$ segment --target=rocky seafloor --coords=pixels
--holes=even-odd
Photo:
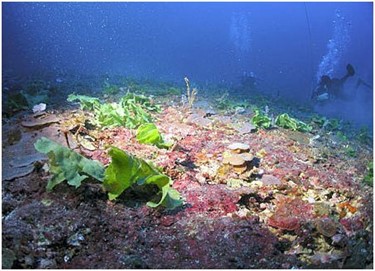
[[[160,149],[156,146],[141,144],[136,140],[135,130],[123,127],[101,128],[86,125],[92,114],[61,100],[47,107],[45,112],[34,114],[29,109],[3,114],[2,185],[2,268],[102,268],[248,268],[373,268],[373,187],[363,181],[369,173],[367,166],[373,159],[372,143],[344,137],[344,127],[315,126],[312,131],[303,133],[282,128],[256,129],[250,121],[253,111],[242,103],[237,106],[215,108],[221,100],[199,94],[193,109],[181,104],[179,95],[157,96],[153,98],[162,108],[161,113],[153,113],[154,122],[165,137],[173,139],[175,143],[171,149]],[[108,165],[110,160],[106,146],[115,146],[135,156],[152,162],[173,180],[173,187],[182,195],[183,205],[171,211],[160,207],[154,209],[146,206],[147,199],[129,190],[114,201],[110,201],[99,183],[87,178],[78,189],[63,182],[47,193],[46,187],[50,174],[46,169],[47,157],[35,151],[34,142],[43,136],[69,147],[86,157]],[[94,140],[90,147],[77,141],[77,126],[84,127],[80,132]],[[245,162],[230,162],[236,154],[246,155]],[[264,98],[271,111],[280,105]],[[116,97],[105,94],[101,99],[114,101]],[[233,148],[233,144],[244,144],[244,150]]]

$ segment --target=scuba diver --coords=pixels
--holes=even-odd
[[[330,99],[343,98],[344,92],[343,94],[343,90],[344,84],[349,77],[354,76],[355,72],[354,67],[350,64],[349,63],[346,67],[347,72],[345,76],[340,79],[334,78],[331,79],[328,75],[323,75],[320,79],[320,81],[318,85],[313,92],[312,95],[311,99],[316,99],[314,100],[321,101]]]
[[[242,76],[241,77],[241,88],[247,92],[252,91],[256,91],[257,89],[257,81],[254,72],[248,72],[250,73],[244,72]]]

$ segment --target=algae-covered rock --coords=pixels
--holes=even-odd
[[[271,175],[264,174],[261,179],[260,181],[264,184],[262,185],[281,185],[282,183],[279,178],[276,177]]]
[[[57,123],[61,120],[57,117],[53,115],[50,115],[50,116],[40,119],[34,119],[26,120],[21,123],[22,126],[28,128],[40,128],[44,126],[49,125],[53,123]]]
[[[22,177],[28,175],[33,172],[34,169],[34,165],[30,165],[22,167],[7,167],[3,165],[2,169],[3,171],[2,176],[2,180],[7,181],[14,180],[14,179]]]
[[[230,144],[227,148],[234,152],[239,153],[248,151],[250,148],[251,147],[247,144],[235,142],[235,143]]]
[[[5,269],[11,269],[13,265],[13,264],[16,259],[15,253],[11,250],[7,248],[2,248],[2,268]]]
[[[335,235],[337,230],[337,225],[333,220],[328,217],[324,217],[326,218],[317,219],[315,222],[316,228],[318,231],[318,232],[327,237],[331,237]]]
[[[230,155],[232,156],[224,157],[223,162],[225,164],[229,164],[235,166],[241,166],[245,164],[246,162],[241,156],[237,155]]]

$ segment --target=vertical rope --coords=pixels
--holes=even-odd
[[[312,39],[310,23],[307,6],[306,2],[304,2],[304,7],[306,19],[308,31],[309,41],[309,49],[310,65],[310,69],[312,77],[310,88],[311,94],[309,97],[310,98],[313,92],[314,86],[313,62],[313,54],[312,43]]]

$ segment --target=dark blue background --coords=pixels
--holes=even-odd
[[[346,63],[352,63],[359,77],[372,84],[373,78],[373,10],[372,3],[304,3],[300,2],[290,3],[209,3],[118,3],[79,3],[75,2],[59,3],[3,3],[3,71],[11,70],[20,74],[27,74],[38,71],[55,73],[70,72],[81,74],[114,74],[164,80],[183,81],[183,76],[188,76],[191,81],[203,83],[207,82],[236,84],[242,74],[252,72],[257,76],[259,87],[262,91],[273,93],[280,92],[283,96],[305,101],[310,97],[311,89],[317,82],[317,75],[324,56],[331,53],[331,57],[336,58],[330,75],[339,77],[344,75]],[[239,50],[232,35],[237,21],[237,30],[248,37],[242,44],[247,50]],[[327,49],[330,39],[339,39],[343,36],[341,32],[347,33],[347,37],[336,41],[335,48]],[[368,110],[372,110],[372,95],[362,96],[362,100],[371,101],[371,105]],[[372,111],[358,114],[372,115]],[[332,56],[334,49],[337,55]],[[340,17],[335,16],[339,11]]]

